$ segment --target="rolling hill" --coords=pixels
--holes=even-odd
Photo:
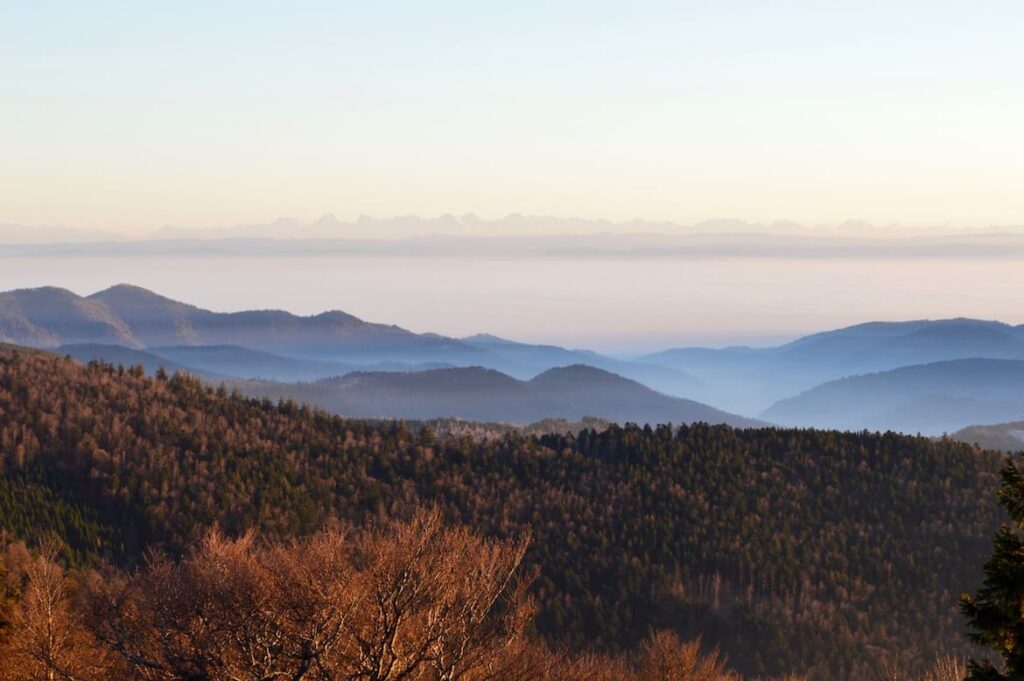
[[[523,381],[491,369],[476,367],[444,369],[415,372],[358,372],[310,383],[285,384],[260,381],[248,381],[237,384],[245,393],[255,396],[285,397],[315,405],[346,416],[378,418],[393,417],[412,419],[458,418],[478,421],[528,423],[553,418],[577,420],[590,416],[622,422],[653,423],[720,423],[743,427],[758,425],[757,421],[721,411],[701,403],[656,392],[634,381],[593,367],[576,365],[549,370],[528,381]]]
[[[763,413],[762,417],[778,424],[854,430],[895,430],[936,435],[953,432],[972,424],[996,422],[1019,419],[1024,413],[1024,360],[964,359],[910,366],[888,371],[844,378],[823,384],[794,397],[781,400]]]
[[[36,347],[55,347],[63,343],[106,343],[134,347],[143,346],[134,336],[131,329],[108,308],[100,302],[81,297],[67,290],[53,287],[44,287],[35,289],[22,289],[0,293],[0,341]]]
[[[655,390],[675,395],[686,395],[708,388],[703,382],[681,370],[644,362],[628,361],[613,358],[588,350],[568,349],[552,345],[522,343],[484,334],[459,339],[464,343],[486,351],[487,366],[522,379],[530,378],[550,368],[577,365],[587,365],[620,375],[642,383]]]
[[[724,422],[734,414],[756,414],[791,425],[854,428],[893,428],[908,432],[945,432],[973,424],[1013,420],[1022,417],[1014,394],[1002,390],[999,372],[976,374],[962,363],[929,385],[922,374],[940,370],[909,370],[886,379],[857,377],[928,364],[974,360],[1024,361],[1024,327],[969,319],[872,322],[810,335],[774,348],[681,348],[625,360],[585,350],[516,342],[486,334],[454,338],[365,321],[339,310],[304,317],[280,310],[213,312],[136,287],[120,284],[86,297],[55,287],[0,292],[0,340],[42,348],[72,347],[68,352],[81,359],[102,358],[114,362],[186,370],[208,377],[262,381],[269,394],[303,393],[314,402],[348,414],[478,418],[530,422],[545,418],[575,419],[588,414],[618,420],[677,419],[678,412]],[[550,369],[584,365],[630,380],[614,386],[600,381],[594,390],[566,386],[561,392],[539,387],[552,379],[543,375]],[[455,374],[433,373],[418,378],[377,376],[386,372],[406,373],[439,368],[463,368]],[[663,406],[669,395],[694,400],[686,410],[679,404]],[[875,399],[869,386],[894,381]],[[817,387],[850,378],[851,382],[826,389]],[[636,381],[655,391],[638,395]],[[147,353],[130,360],[128,350]],[[843,398],[844,390],[866,396]],[[586,384],[587,377],[578,373],[573,380]],[[701,412],[694,405],[716,405]],[[346,378],[321,385],[318,380]],[[473,375],[482,368],[495,373]],[[284,388],[274,383],[301,384]]]
[[[873,322],[810,335],[781,346],[762,348],[739,347],[718,349],[702,348],[672,349],[640,357],[639,361],[683,370],[699,379],[708,389],[695,388],[689,396],[743,413],[759,413],[780,400],[808,390],[823,383],[844,377],[942,361],[979,358],[1024,360],[1024,327],[971,319],[950,319],[901,322]]]
[[[456,340],[433,334],[416,334],[395,326],[369,323],[340,311],[332,311],[310,316],[301,316],[278,310],[259,310],[225,313],[213,312],[167,298],[138,287],[118,285],[86,297],[58,288],[21,289],[0,294],[0,340],[44,349],[76,344],[113,344],[135,348],[187,345],[237,345],[252,349],[328,359],[335,356],[355,357],[376,361],[398,357],[456,354],[475,356],[481,352]]]
[[[981,448],[1011,452],[1024,452],[1024,419],[1009,422],[987,425],[975,425],[964,428],[950,435],[952,439],[981,447]]]
[[[232,537],[252,529],[268,541],[299,538],[337,521],[355,528],[428,505],[488,536],[507,537],[531,530],[527,570],[536,570],[537,628],[558,649],[632,650],[652,628],[667,628],[721,648],[739,670],[752,676],[800,672],[814,681],[872,679],[883,662],[930,664],[937,652],[967,653],[957,595],[976,588],[1002,516],[994,503],[1003,456],[951,441],[894,435],[710,426],[605,428],[564,435],[511,435],[495,438],[449,437],[404,423],[343,419],[292,405],[242,399],[183,375],[155,379],[105,366],[87,366],[45,352],[1,348],[0,370],[0,531],[32,543],[59,536],[67,559],[81,565],[105,559],[130,568],[154,548],[179,556],[215,526]],[[543,387],[554,389],[577,369],[546,376]]]
[[[280,310],[256,310],[226,313],[213,312],[167,298],[138,287],[119,285],[91,295],[87,299],[101,303],[129,327],[134,337],[145,346],[202,345],[237,345],[253,349],[326,359],[344,356],[353,357],[379,358],[408,353],[424,356],[457,350],[472,354],[472,348],[462,346],[456,340],[430,334],[416,334],[392,325],[374,324],[337,310],[310,316],[301,316]]]
[[[100,345],[142,349],[199,372],[238,377],[288,381],[309,381],[354,371],[404,371],[447,366],[483,366],[525,380],[553,367],[584,363],[640,381],[663,392],[679,395],[700,389],[701,382],[682,371],[656,365],[615,359],[591,351],[513,342],[484,334],[459,340],[432,333],[417,334],[393,325],[371,323],[337,310],[304,317],[280,310],[257,310],[223,313],[206,310],[131,285],[117,285],[86,297],[58,288],[24,289],[0,294],[0,340],[40,348],[54,348],[64,345]]]
[[[150,348],[152,354],[181,364],[199,372],[207,372],[240,378],[257,378],[275,381],[308,381],[330,376],[342,375],[358,369],[358,365],[346,363],[288,357],[235,345],[209,345],[195,346],[182,345]]]

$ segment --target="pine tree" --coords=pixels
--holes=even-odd
[[[967,618],[971,632],[969,636],[974,643],[996,651],[1002,659],[1004,669],[1001,671],[989,661],[969,661],[967,681],[997,681],[1024,678],[1024,537],[1024,471],[1011,459],[1002,470],[1002,484],[998,494],[1000,503],[1008,512],[1010,523],[1003,525],[995,538],[993,555],[985,562],[983,584],[975,597],[962,596],[962,609]]]

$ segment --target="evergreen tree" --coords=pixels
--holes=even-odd
[[[183,557],[215,526],[232,538],[253,528],[263,542],[295,542],[323,527],[360,528],[388,517],[407,518],[418,508],[439,507],[447,519],[488,537],[504,539],[530,531],[533,540],[523,568],[538,575],[532,591],[538,610],[534,628],[558,649],[587,649],[610,653],[636,649],[652,629],[670,629],[684,640],[699,636],[732,660],[737,671],[756,676],[812,669],[812,679],[870,679],[879,665],[898,659],[908,668],[925,668],[937,650],[969,654],[955,594],[982,581],[982,566],[1005,514],[995,500],[1005,456],[957,442],[899,435],[770,428],[737,430],[724,426],[606,426],[570,435],[531,435],[502,426],[490,431],[486,424],[410,423],[345,419],[291,403],[231,396],[182,373],[159,380],[98,362],[89,367],[39,351],[0,352],[0,530],[34,544],[54,536],[63,540],[68,567],[107,562],[132,570],[144,562],[148,548]]]
[[[994,681],[1024,678],[1024,540],[1021,533],[1024,529],[1024,473],[1014,460],[1009,460],[1002,472],[1002,485],[998,493],[999,501],[1009,514],[1010,522],[1002,526],[995,539],[993,555],[985,562],[983,585],[974,598],[965,595],[962,600],[962,608],[969,621],[970,638],[974,643],[996,651],[1002,659],[1004,671],[1000,670],[989,661],[969,661],[967,681]]]

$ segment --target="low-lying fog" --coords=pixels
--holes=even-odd
[[[834,257],[578,258],[332,256],[204,256],[49,255],[0,255],[0,290],[55,284],[85,295],[123,281],[217,311],[277,307],[303,314],[338,308],[366,319],[455,336],[486,332],[524,341],[553,343],[627,354],[685,345],[770,344],[806,333],[866,321],[968,316],[1017,323],[1024,321],[1024,277],[1017,258],[840,258]]]

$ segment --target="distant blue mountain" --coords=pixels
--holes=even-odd
[[[406,373],[359,372],[311,383],[288,384],[259,382],[240,382],[241,389],[249,394],[291,398],[301,402],[307,402],[344,415],[359,417],[396,417],[414,419],[456,418],[489,422],[533,423],[543,419],[560,418],[576,421],[589,416],[620,422],[657,423],[687,423],[699,421],[744,426],[764,425],[756,421],[722,411],[698,402],[659,393],[639,383],[594,367],[575,365],[551,369],[526,382],[484,367],[467,367]]]
[[[772,405],[838,379],[939,362],[971,359],[1024,360],[1024,326],[969,319],[872,322],[806,336],[775,348],[675,348],[628,361],[586,350],[517,342],[486,334],[461,338],[409,331],[396,326],[369,322],[337,310],[304,317],[279,310],[256,310],[228,313],[205,310],[137,287],[121,284],[86,297],[53,287],[0,292],[0,341],[48,349],[71,345],[76,356],[155,366],[176,367],[206,376],[284,382],[308,382],[360,372],[406,372],[447,367],[484,367],[525,382],[553,368],[583,364],[637,382],[660,393],[711,404],[732,414],[764,414],[797,425],[880,424],[905,430],[945,428],[951,421],[944,416],[929,424],[919,419],[911,409],[903,419],[854,418],[855,408],[846,421],[805,410],[786,412]],[[998,409],[967,411],[978,416],[965,424],[996,420]],[[585,404],[587,390],[577,390],[575,400]],[[921,405],[929,404],[929,396],[918,396]]]
[[[575,364],[591,366],[632,379],[656,390],[676,395],[684,395],[706,389],[702,382],[686,372],[671,368],[643,362],[634,362],[611,358],[589,350],[568,349],[552,345],[540,345],[521,343],[486,334],[459,339],[464,343],[487,352],[486,366],[496,368],[519,378],[528,378],[553,367],[562,367]]]
[[[213,345],[209,346],[177,346],[148,348],[152,354],[175,362],[201,373],[213,373],[242,378],[257,378],[275,381],[308,381],[330,376],[339,376],[359,369],[359,365],[327,361],[293,358],[233,345]]]
[[[86,344],[142,349],[200,373],[288,381],[313,380],[357,370],[403,371],[450,366],[485,366],[524,380],[553,367],[584,363],[637,380],[666,393],[681,395],[703,388],[701,382],[682,371],[644,363],[623,361],[585,350],[571,350],[549,345],[530,345],[482,335],[461,340],[431,333],[417,334],[396,326],[367,322],[339,310],[304,317],[279,310],[257,310],[227,313],[212,312],[131,285],[118,285],[86,297],[58,288],[25,289],[0,293],[0,341],[42,348]]]
[[[973,424],[1018,420],[1024,417],[1024,361],[997,359],[960,359],[917,365],[876,373],[847,377],[825,383],[796,396],[779,401],[762,414],[763,418],[777,424],[849,430],[888,430],[935,435],[954,432]]]
[[[673,349],[641,357],[640,361],[685,371],[701,380],[709,390],[694,389],[692,396],[742,413],[758,413],[778,401],[828,381],[848,376],[940,361],[975,358],[1000,359],[1024,359],[1024,326],[1014,326],[997,322],[968,319],[900,322],[873,322],[807,336],[781,346],[765,348],[740,347],[719,349],[697,348]]]

